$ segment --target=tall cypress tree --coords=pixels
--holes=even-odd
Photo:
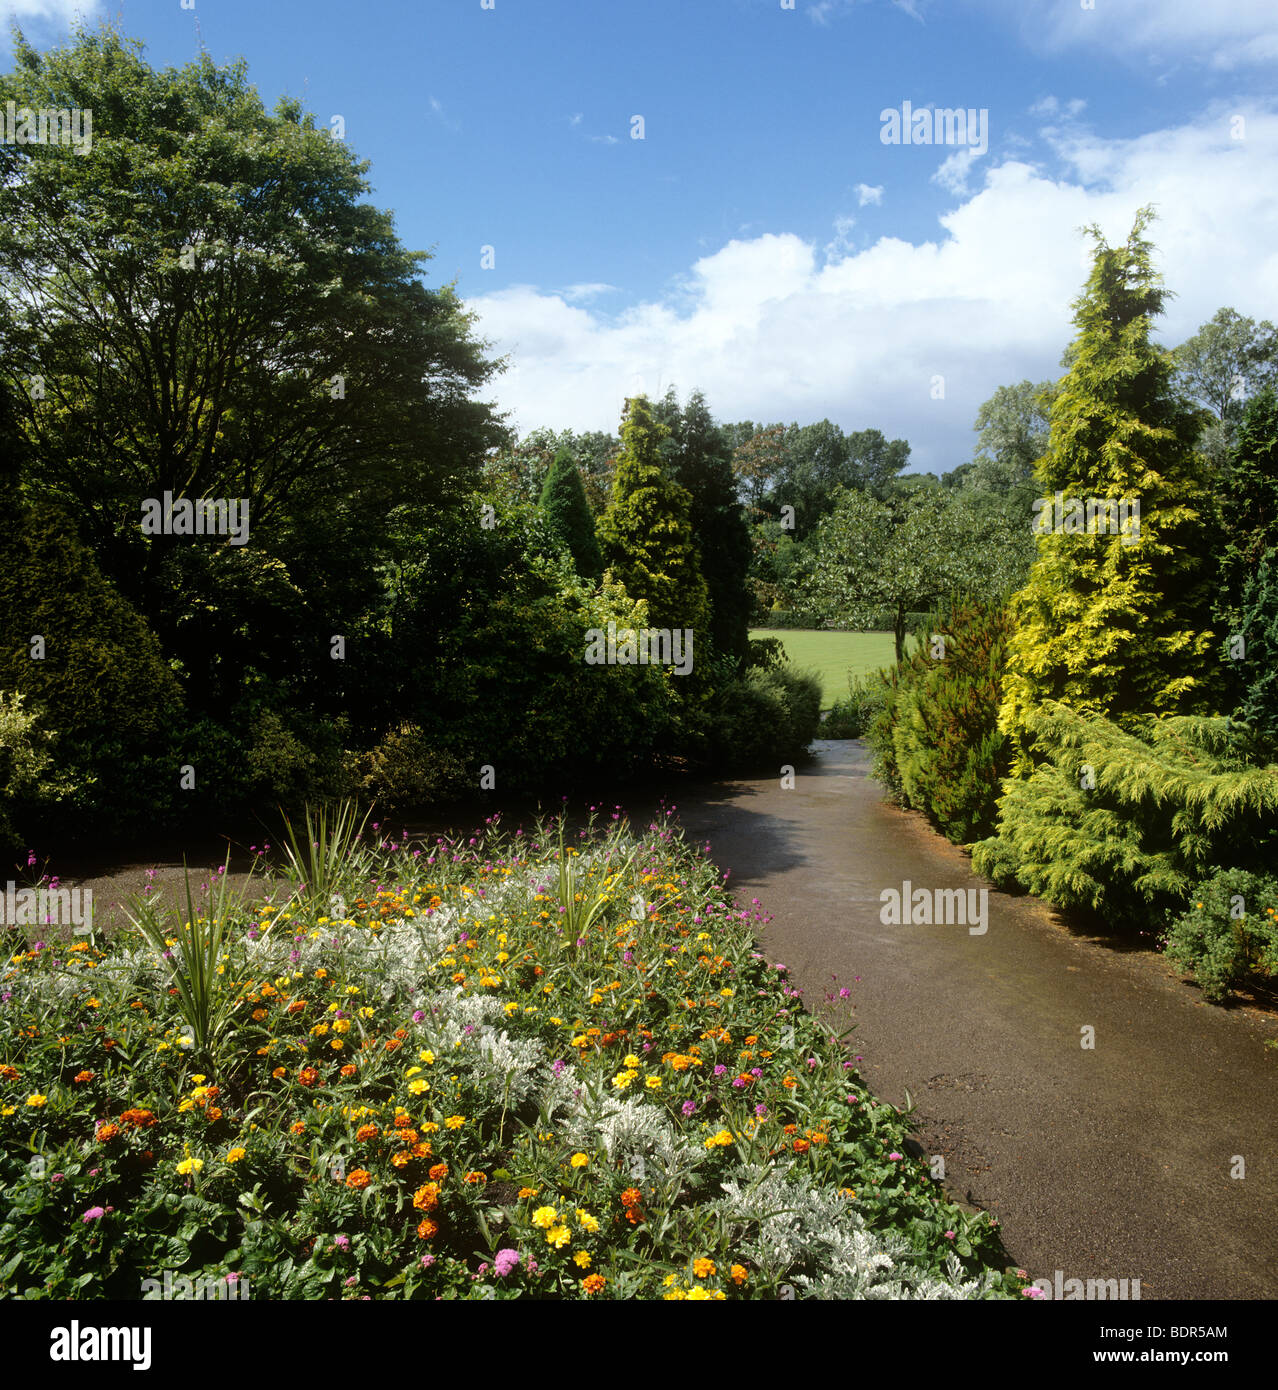
[[[1000,725],[1015,738],[1020,771],[1028,770],[1028,715],[1045,700],[1058,700],[1077,710],[1108,715],[1123,725],[1145,713],[1199,713],[1219,688],[1220,665],[1212,648],[1205,488],[1193,446],[1200,420],[1173,390],[1171,355],[1150,341],[1150,324],[1166,299],[1142,233],[1153,213],[1143,208],[1125,245],[1110,248],[1095,227],[1096,253],[1086,289],[1074,306],[1078,333],[1063,362],[1069,368],[1052,408],[1049,447],[1035,470],[1043,500],[1062,493],[1062,508],[1044,506],[1037,520],[1057,527],[1038,536],[1038,554],[1024,588],[1015,597]],[[1102,534],[1099,522],[1077,531],[1078,507],[1090,500],[1139,502],[1139,525],[1124,535]]]
[[[710,632],[717,650],[743,660],[748,651],[751,597],[747,581],[753,550],[751,537],[738,496],[732,448],[722,429],[713,420],[703,393],[695,390],[681,412],[672,388],[659,407],[659,416],[672,430],[664,449],[673,478],[689,491],[691,501],[689,517],[710,599]]]
[[[550,525],[568,548],[574,560],[577,571],[583,578],[597,579],[602,573],[602,559],[595,531],[595,523],[586,498],[581,478],[570,451],[561,448],[554,456],[541,493],[540,505]]]
[[[612,500],[596,526],[604,561],[632,598],[648,600],[650,625],[655,628],[689,628],[699,635],[706,632],[709,606],[706,584],[700,570],[689,517],[692,502],[687,490],[670,478],[663,465],[660,446],[665,430],[654,419],[649,401],[642,395],[627,400],[621,428],[622,451],[616,463]]]

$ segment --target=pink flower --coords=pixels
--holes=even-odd
[[[1026,1287],[1021,1290],[1023,1296],[1033,1299],[1043,1298],[1044,1294],[1044,1290],[1032,1285]]]
[[[951,1230],[944,1231],[945,1238],[950,1239],[955,1239],[955,1232]]]
[[[510,1274],[520,1264],[520,1256],[518,1251],[512,1248],[505,1248],[498,1251],[494,1258],[494,1271],[497,1277],[503,1278]]]
[[[889,1160],[894,1161],[899,1161],[904,1157],[901,1153],[893,1151],[888,1156]]]
[[[100,1206],[93,1206],[86,1211],[81,1218],[82,1222],[87,1223],[100,1219],[106,1214],[104,1208]]]

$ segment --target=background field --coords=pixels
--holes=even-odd
[[[751,629],[751,638],[774,637],[781,639],[792,665],[799,669],[810,669],[820,677],[823,691],[822,708],[828,708],[848,694],[849,673],[862,674],[894,663],[893,636],[888,632],[846,632],[805,630]],[[907,651],[912,649],[913,639],[908,639]]]

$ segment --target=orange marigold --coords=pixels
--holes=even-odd
[[[604,1277],[596,1273],[585,1276],[587,1277],[581,1282],[585,1293],[592,1295],[601,1292],[604,1288],[606,1284]]]
[[[346,1177],[346,1185],[353,1189],[363,1189],[368,1187],[371,1181],[371,1175],[367,1170],[355,1169]]]
[[[119,1133],[119,1127],[115,1124],[109,1122],[100,1126],[96,1133],[97,1140],[101,1142],[106,1142],[116,1137]]]
[[[642,1200],[642,1194],[639,1189],[632,1187],[626,1189],[621,1193],[620,1200],[624,1207],[638,1206]]]
[[[422,1220],[416,1228],[418,1236],[423,1239],[431,1239],[438,1231],[438,1224],[432,1220],[428,1218]]]
[[[366,1124],[361,1126],[357,1129],[355,1137],[357,1141],[366,1142],[377,1137],[379,1132],[377,1125]]]
[[[439,1163],[429,1168],[429,1177],[436,1182],[441,1182],[447,1177],[448,1171],[448,1167],[446,1163]]]
[[[319,1073],[314,1067],[305,1067],[300,1070],[297,1078],[300,1084],[306,1087],[312,1086],[319,1080]]]
[[[91,1081],[94,1077],[94,1072],[87,1070],[82,1070],[73,1077],[74,1082],[78,1084]]]
[[[429,1182],[418,1189],[414,1194],[413,1205],[415,1209],[423,1211],[432,1211],[438,1206],[439,1186],[433,1182]]]
[[[340,1070],[340,1075],[346,1079],[356,1074],[357,1068],[355,1064],[351,1063],[343,1066]]]

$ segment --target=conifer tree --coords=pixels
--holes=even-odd
[[[622,451],[616,463],[612,500],[596,526],[604,563],[623,584],[630,598],[647,600],[652,628],[691,628],[698,636],[706,632],[709,606],[706,584],[700,570],[689,519],[691,502],[688,491],[670,478],[664,469],[660,448],[665,429],[654,420],[648,399],[643,395],[628,399],[621,428]]]
[[[1044,700],[1057,700],[1078,711],[1107,715],[1125,726],[1143,714],[1198,713],[1209,707],[1220,683],[1211,627],[1205,490],[1194,446],[1199,418],[1173,391],[1171,355],[1150,341],[1151,319],[1161,311],[1166,295],[1151,260],[1152,245],[1141,236],[1153,212],[1142,208],[1125,245],[1110,248],[1096,228],[1089,229],[1097,244],[1091,275],[1075,307],[1076,337],[1063,362],[1068,369],[1052,407],[1049,446],[1035,471],[1045,503],[1039,515],[1038,554],[1025,586],[1015,597],[1000,723],[1017,745],[1018,771],[1028,771],[1028,717]],[[1102,534],[1109,518],[1082,516],[1090,499],[1129,506],[1125,534]]]
[[[673,478],[691,494],[690,521],[710,599],[710,631],[716,650],[742,660],[747,655],[751,597],[747,582],[752,555],[752,541],[738,497],[731,445],[722,429],[714,422],[702,391],[694,391],[681,411],[672,387],[657,409],[672,434],[663,447]]]
[[[579,576],[594,579],[601,576],[603,565],[595,530],[595,523],[586,498],[581,478],[570,451],[561,448],[554,456],[541,493],[540,505],[551,527],[569,549]]]

